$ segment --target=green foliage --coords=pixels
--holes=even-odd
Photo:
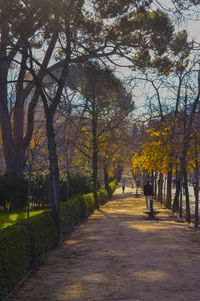
[[[75,225],[80,223],[80,222],[86,218],[91,214],[92,214],[95,208],[95,201],[93,193],[89,193],[89,194],[82,195],[78,195],[73,197],[69,200],[61,204],[61,219],[62,231],[65,233],[71,231]]]
[[[56,244],[58,240],[58,234],[56,230],[55,224],[53,220],[51,212],[46,212],[41,214],[24,221],[22,224],[26,226],[30,235],[31,239],[31,250],[32,264],[37,264],[43,254],[47,251],[53,248]]]
[[[103,204],[107,202],[108,198],[108,193],[106,189],[100,189],[98,193],[98,197],[100,198],[101,202],[101,204]],[[110,185],[112,185],[111,183]]]
[[[70,181],[68,181],[66,175],[61,175],[60,180],[60,189],[61,201],[66,201],[68,198],[78,194],[86,194],[91,192],[92,190],[91,172],[86,172],[76,171],[70,175]]]
[[[38,263],[41,257],[44,253],[52,248],[56,244],[58,240],[58,236],[54,222],[52,216],[50,212],[47,212],[33,217],[19,224],[12,226],[0,231],[0,288],[1,286],[0,295],[0,300],[2,300],[9,292],[25,275],[30,269],[34,265]]]
[[[70,177],[70,183],[67,179],[66,174],[61,174],[60,179],[60,191],[61,201],[65,201],[74,195],[84,193],[88,193],[92,191],[91,174],[78,171],[79,172],[74,172]],[[34,204],[43,205],[48,205],[49,201],[50,190],[49,186],[50,184],[49,173],[37,173],[32,176],[31,185],[31,189],[32,199]]]
[[[1,206],[5,208],[9,202],[10,206],[10,209],[17,210],[22,209],[26,206],[27,188],[27,182],[23,177],[19,177],[12,175],[1,175],[0,178],[0,206]]]
[[[125,13],[128,9],[129,10],[135,6],[136,8],[146,6],[152,1],[150,0],[125,0],[121,1],[115,0],[94,0],[95,5],[96,3],[96,7],[97,7],[101,17],[104,18],[112,18]]]
[[[0,232],[0,292],[0,300],[2,300],[9,292],[23,277],[27,273],[30,268],[32,259],[31,254],[31,239],[30,234],[27,227],[23,225],[14,225],[16,226],[9,227]]]
[[[61,205],[61,220],[62,232],[64,233],[69,232],[72,230],[76,223],[79,223],[81,219],[81,211],[80,200],[80,196],[78,196],[72,198],[66,202],[63,202]]]
[[[111,182],[109,184],[108,198],[110,199],[112,196],[116,188],[116,179]]]
[[[43,173],[36,173],[32,175],[31,182],[31,194],[33,203],[44,206],[49,204],[49,194],[50,196],[49,187],[49,173],[45,172]]]

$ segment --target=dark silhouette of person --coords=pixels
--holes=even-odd
[[[150,206],[150,200],[153,196],[153,187],[149,180],[148,179],[147,184],[144,185],[143,189],[146,203],[147,210]]]

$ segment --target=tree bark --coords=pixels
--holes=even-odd
[[[160,173],[159,177],[158,188],[158,200],[162,205],[163,201],[163,174]]]
[[[172,178],[171,180],[172,176],[172,167],[171,164],[168,171],[167,180],[167,188],[166,203],[166,207],[169,209],[171,209],[171,190]]]
[[[60,220],[60,199],[59,178],[59,171],[57,153],[56,149],[55,136],[53,124],[53,119],[51,116],[51,114],[47,113],[46,116],[46,129],[48,141],[49,158],[50,168],[50,174],[51,192],[51,196],[53,201],[52,204],[53,214],[56,225],[60,239],[62,240],[62,232]]]
[[[24,47],[22,56],[21,67],[18,78],[18,82],[16,86],[16,100],[14,108],[13,125],[13,133],[14,145],[19,163],[20,172],[22,175],[25,167],[25,154],[23,146],[24,125],[24,105],[23,92],[23,88],[24,80],[26,72],[27,50],[28,49]]]
[[[157,200],[157,177],[158,175],[156,171],[155,173],[154,186],[154,199]]]
[[[186,220],[189,224],[191,221],[190,206],[189,194],[188,185],[187,172],[186,167],[185,165],[183,172],[184,179],[185,185],[185,189],[186,205]]]
[[[92,138],[93,150],[92,159],[93,177],[93,191],[95,200],[95,204],[97,208],[98,206],[98,194],[97,196],[98,188],[98,151],[97,132],[97,120],[95,108],[95,100],[94,98],[92,105]]]
[[[199,224],[199,163],[198,159],[196,160],[195,161],[195,166],[196,164],[195,171],[195,184],[194,188],[195,200],[195,228],[198,228]]]
[[[109,190],[109,180],[107,166],[106,161],[104,164],[104,182],[105,188],[108,192]]]
[[[0,63],[1,61],[0,68],[0,117],[2,133],[3,145],[6,164],[6,173],[11,174],[20,174],[20,169],[18,163],[18,159],[15,151],[12,133],[11,123],[8,109],[7,94],[7,81],[9,64],[8,61],[6,54],[6,38],[2,36],[1,38],[0,49]]]
[[[179,198],[181,187],[181,180],[182,178],[180,173],[176,173],[176,190],[173,204],[172,208],[172,212],[178,212],[179,208]]]
[[[199,159],[198,142],[198,136],[196,133],[195,138],[195,182],[194,186],[195,204],[195,228],[198,228],[199,224]],[[198,130],[199,129],[198,118],[197,120],[197,125],[196,129]],[[197,131],[196,132],[197,134]]]

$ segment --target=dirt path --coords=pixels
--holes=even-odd
[[[45,300],[56,301],[66,300],[71,301],[161,301],[200,301],[200,231],[196,231],[184,223],[177,223],[175,217],[170,216],[167,212],[161,213],[158,220],[149,220],[141,213],[144,206],[144,198],[133,198],[133,193],[115,194],[114,199],[93,213],[85,223],[79,226],[65,242],[63,246],[50,253],[45,264],[31,274],[30,278],[21,286],[10,301],[41,301]]]

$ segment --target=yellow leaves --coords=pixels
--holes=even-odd
[[[169,76],[170,72],[168,69],[164,68],[164,70],[163,70],[167,78]]]
[[[135,171],[137,168],[151,172],[153,170],[159,172],[166,173],[168,164],[171,160],[170,155],[172,147],[169,141],[169,139],[171,132],[171,126],[166,124],[161,125],[159,129],[152,128],[152,129],[145,131],[148,135],[146,139],[146,143],[142,145],[142,148],[139,153],[135,154],[132,158],[132,166]]]

